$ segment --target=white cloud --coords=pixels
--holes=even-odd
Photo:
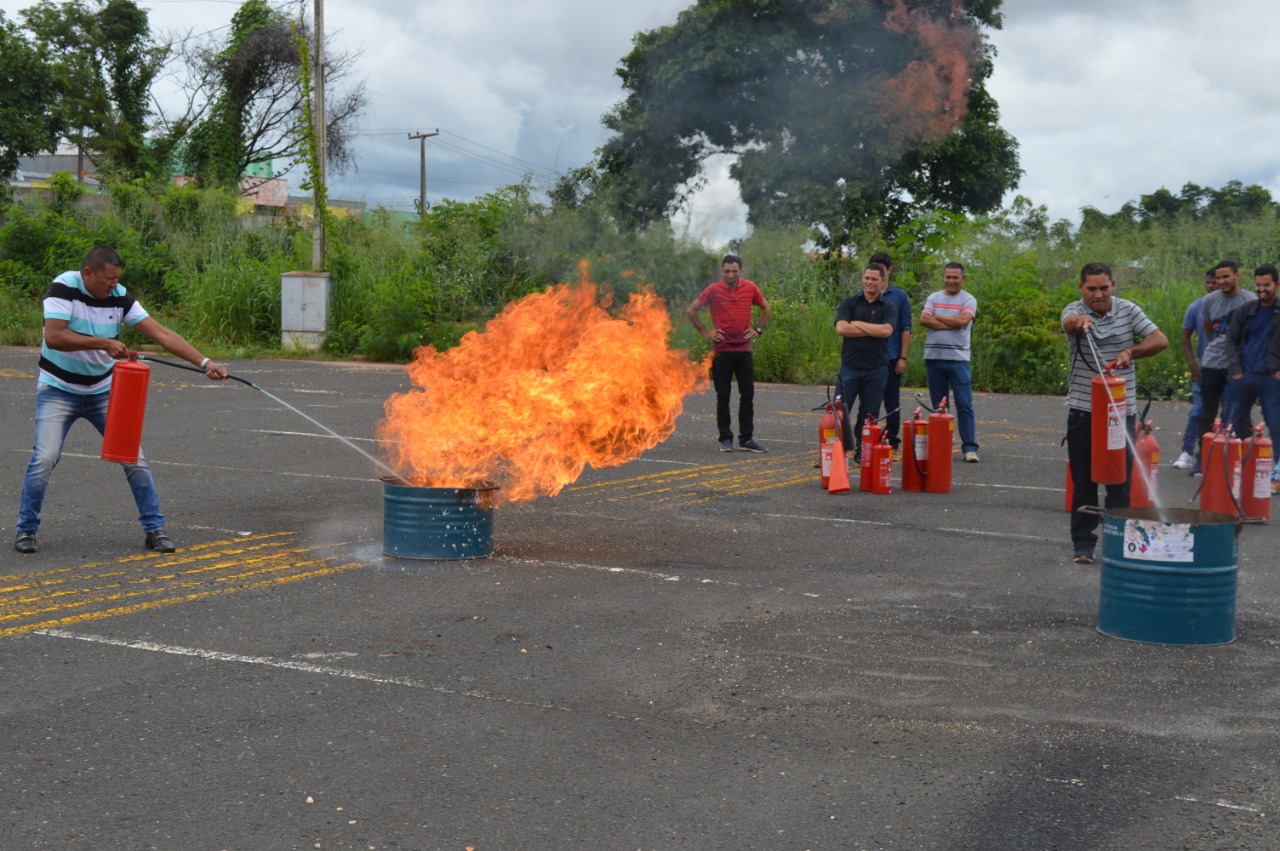
[[[1270,3],[1263,0],[1103,3],[1048,4],[1034,0],[1005,0],[1005,28],[992,36],[998,51],[990,89],[1000,105],[1003,126],[1019,140],[1025,176],[1018,192],[1049,206],[1051,216],[1077,219],[1080,207],[1091,205],[1108,212],[1163,186],[1176,191],[1189,182],[1216,188],[1234,179],[1275,188],[1280,170],[1280,154],[1269,140],[1280,131],[1280,96],[1273,82],[1280,71],[1280,58],[1269,47],[1280,33],[1280,24]],[[1247,40],[1230,35],[1248,31]]]

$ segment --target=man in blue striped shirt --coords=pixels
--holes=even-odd
[[[22,488],[14,549],[21,553],[36,553],[40,515],[52,470],[58,462],[67,433],[77,419],[87,419],[100,433],[104,432],[114,361],[128,357],[128,349],[118,338],[121,325],[133,327],[175,355],[203,369],[211,380],[225,380],[227,369],[200,354],[189,342],[151,317],[119,284],[124,264],[117,252],[107,246],[97,246],[87,254],[80,271],[65,272],[54,280],[44,299],[44,324],[35,412],[35,443]],[[122,465],[137,505],[147,548],[172,553],[176,548],[164,529],[164,522],[149,465],[140,450],[137,463]]]
[[[1061,325],[1067,335],[1070,358],[1070,374],[1067,401],[1068,408],[1067,443],[1073,490],[1070,521],[1074,562],[1086,564],[1093,563],[1099,517],[1078,511],[1082,505],[1098,505],[1098,484],[1092,480],[1091,464],[1092,448],[1091,384],[1093,378],[1114,360],[1116,373],[1124,376],[1126,384],[1126,479],[1122,484],[1106,485],[1106,509],[1128,507],[1137,408],[1134,360],[1155,355],[1169,346],[1167,338],[1136,304],[1113,296],[1115,282],[1111,267],[1104,263],[1092,262],[1082,266],[1078,288],[1082,298],[1066,306],[1061,315]]]

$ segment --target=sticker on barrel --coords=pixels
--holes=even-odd
[[[1194,559],[1194,535],[1190,524],[1176,524],[1159,521],[1131,519],[1125,521],[1123,551],[1124,557],[1134,560],[1192,563]]]

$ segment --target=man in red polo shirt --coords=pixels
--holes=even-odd
[[[730,254],[723,258],[721,268],[723,278],[707,286],[686,310],[689,319],[700,334],[713,342],[714,354],[710,373],[717,398],[717,420],[721,452],[734,451],[730,406],[731,379],[737,379],[739,393],[739,446],[743,451],[762,452],[768,451],[753,438],[753,421],[754,373],[752,341],[762,334],[769,321],[771,310],[761,291],[752,281],[741,278],[742,262],[738,256]],[[709,330],[700,319],[699,313],[705,307],[710,309],[713,329]],[[753,321],[753,309],[760,307],[759,317]]]

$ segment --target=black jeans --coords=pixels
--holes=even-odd
[[[730,404],[731,380],[736,378],[739,394],[739,408],[738,415],[740,443],[746,443],[753,438],[754,400],[754,371],[753,352],[715,352],[711,367],[711,377],[717,400],[717,423],[720,441],[733,440]]]
[[[1232,411],[1232,397],[1227,368],[1202,368],[1199,384],[1202,406],[1197,427],[1198,431],[1195,446],[1195,455],[1200,456],[1201,438],[1205,433],[1212,431],[1214,420],[1218,417],[1220,404],[1224,413],[1222,419],[1230,425],[1228,417]]]
[[[901,420],[900,407],[900,391],[903,375],[896,371],[897,361],[892,359],[886,369],[886,381],[883,396],[883,405],[886,415],[884,430],[887,442],[897,449],[901,443],[899,433]]]
[[[1101,519],[1097,514],[1078,512],[1080,506],[1098,504],[1098,484],[1092,481],[1091,463],[1092,441],[1092,418],[1090,412],[1070,408],[1067,427],[1067,446],[1073,486],[1070,520],[1071,537],[1074,550],[1093,550],[1097,543],[1096,529]],[[1130,506],[1130,491],[1136,423],[1136,415],[1127,415],[1126,420],[1127,443],[1126,450],[1126,478],[1122,484],[1106,485],[1105,509],[1122,508]]]

